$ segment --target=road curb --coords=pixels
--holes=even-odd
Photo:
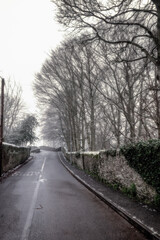
[[[60,161],[65,168],[69,171],[71,175],[75,178],[89,190],[94,194],[102,201],[110,207],[121,216],[125,219],[136,228],[145,235],[148,239],[155,240],[160,240],[160,236],[155,232],[150,229],[149,228],[148,226],[144,225],[141,221],[137,219],[129,213],[116,204],[114,203],[109,199],[105,197],[104,196],[101,192],[99,192],[94,188],[92,187],[87,183],[83,180],[70,169],[69,169],[63,161],[58,152],[58,154]],[[66,158],[62,155],[64,159]]]
[[[33,159],[33,156],[30,156],[27,160],[13,169],[9,170],[8,172],[4,173],[5,174],[1,176],[0,178],[0,182],[1,184],[3,180],[7,178],[12,174],[22,167],[23,166]]]

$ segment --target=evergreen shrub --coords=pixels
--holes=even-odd
[[[147,183],[156,189],[157,193],[160,194],[160,140],[151,140],[147,141],[142,141],[137,143],[124,146],[120,149],[120,152],[124,155],[130,166],[136,170],[141,176],[144,180]]]

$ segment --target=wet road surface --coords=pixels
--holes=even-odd
[[[60,163],[58,157],[58,153],[43,151],[41,153],[35,154],[33,159],[9,177],[0,184],[0,240],[143,240],[147,239],[125,220],[107,206],[91,193],[75,179],[68,172]]]

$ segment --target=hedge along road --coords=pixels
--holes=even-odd
[[[61,164],[58,158],[58,153],[43,151],[40,154],[34,154],[33,160],[29,162],[2,182],[0,185],[0,239],[3,240],[73,240],[126,240],[142,240],[147,239],[125,220],[116,213],[96,197],[73,177],[69,173]]]

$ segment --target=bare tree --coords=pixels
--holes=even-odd
[[[34,87],[36,95],[41,101],[56,107],[59,111],[60,118],[63,128],[63,132],[68,142],[68,147],[73,150],[77,150],[84,149],[88,145],[89,150],[95,150],[96,146],[96,109],[98,102],[98,94],[97,87],[100,82],[99,75],[99,70],[94,62],[96,61],[93,54],[93,49],[89,46],[83,46],[74,39],[63,44],[64,45],[55,51],[52,51],[50,59],[46,61],[42,68],[41,73],[37,74]],[[64,125],[66,126],[64,131]]]
[[[5,84],[5,93],[4,112],[4,137],[7,138],[11,133],[14,127],[16,126],[19,119],[24,108],[24,106],[22,100],[22,90],[20,86],[17,86],[15,82],[11,82],[11,81],[12,80],[8,79]]]
[[[62,133],[61,129],[61,125],[59,113],[57,109],[54,106],[50,105],[49,107],[48,105],[44,112],[41,119],[41,124],[42,126],[41,131],[42,139],[48,142],[50,142],[50,145],[55,148],[63,145],[64,139],[63,133]]]
[[[98,90],[100,91],[106,102],[105,105],[106,110],[104,112],[105,116],[107,116],[112,126],[113,134],[117,140],[118,146],[121,138],[121,144],[129,140],[133,142],[146,137],[145,129],[147,129],[146,125],[144,129],[144,121],[146,124],[146,115],[147,104],[149,104],[145,100],[148,93],[148,87],[149,81],[147,72],[149,67],[148,62],[143,60],[136,62],[117,62],[116,60],[119,53],[111,51],[105,44],[101,44],[97,51],[97,58],[102,60],[97,62],[103,73],[103,77],[101,77],[102,85]],[[125,55],[127,60],[127,54],[134,56],[135,52],[130,47],[130,51]]]

